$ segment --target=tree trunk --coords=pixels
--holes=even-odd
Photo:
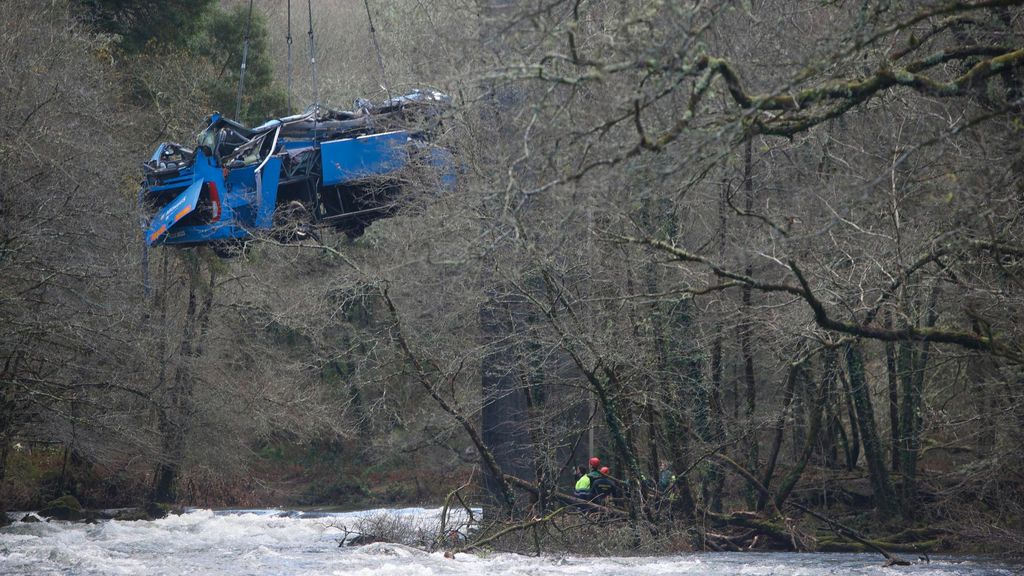
[[[868,470],[878,509],[885,517],[890,515],[897,510],[896,497],[888,473],[885,460],[884,448],[877,433],[869,389],[866,379],[862,351],[857,344],[847,344],[845,353],[849,376],[850,391],[856,408],[857,420],[856,425],[860,428]]]
[[[523,393],[530,421],[538,423],[529,427],[530,444],[533,449],[533,465],[535,480],[538,488],[535,514],[544,514],[547,509],[548,494],[556,488],[557,472],[545,465],[544,455],[548,453],[548,432],[542,412],[546,402],[544,390],[542,368],[534,362],[537,350],[532,338],[528,338],[525,342],[521,342],[518,357],[519,370]]]
[[[806,412],[806,404],[813,404],[814,389],[813,384],[813,375],[806,373],[806,367],[801,377],[795,384],[792,405],[793,413],[791,458],[796,459],[806,442],[808,419]],[[805,364],[809,361],[809,357]]]
[[[657,478],[658,470],[658,464],[665,456],[661,454],[658,448],[659,435],[658,434],[658,416],[649,402],[644,407],[644,420],[647,430],[647,442],[648,460],[647,473],[650,478]],[[672,436],[667,437],[672,438]]]
[[[915,426],[917,419],[914,414],[920,409],[916,406],[917,395],[913,388],[914,382],[913,375],[914,367],[917,363],[917,352],[915,343],[907,342],[900,342],[897,348],[897,372],[900,384],[899,451],[900,474],[904,476],[902,480],[901,495],[905,509],[908,505],[908,498],[907,473],[914,474],[916,469],[917,447],[917,432]]]
[[[896,360],[896,347],[894,342],[886,341],[885,348],[888,389],[888,405],[890,432],[890,447],[891,469],[894,473],[900,470],[900,432],[899,409],[899,377]],[[891,311],[887,309],[885,313],[885,329],[892,329],[892,316]]]
[[[746,460],[745,465],[748,470],[757,470],[759,466],[759,437],[754,428],[754,416],[756,408],[756,385],[751,337],[751,325],[748,320],[751,308],[751,293],[749,287],[744,287],[742,297],[743,302],[742,309],[746,322],[738,327],[741,353],[743,364],[744,400],[744,423],[748,434]],[[754,507],[757,497],[756,492],[748,486],[745,491],[745,497],[749,507]],[[748,275],[750,271],[748,266]]]
[[[977,412],[978,430],[975,443],[977,454],[982,458],[987,458],[992,456],[997,447],[996,426],[991,416],[997,408],[992,391],[992,384],[999,381],[998,367],[991,357],[973,352],[966,360],[966,372],[968,387],[972,397],[972,404]],[[976,334],[983,334],[980,324],[975,319],[972,323],[972,331]]]
[[[501,475],[508,473],[520,477],[528,477],[532,471],[529,464],[532,460],[525,449],[529,439],[523,426],[527,413],[525,397],[519,390],[515,375],[515,354],[508,342],[513,339],[514,321],[511,317],[515,304],[501,301],[502,297],[493,292],[480,310],[481,333],[487,346],[487,352],[481,363],[481,386],[482,402],[480,432],[481,442],[489,448],[495,461],[501,464],[501,469],[495,469],[485,461],[482,466],[485,488],[495,502],[512,512],[513,502],[508,501],[510,493]]]
[[[744,398],[744,414],[747,428],[753,431],[756,402],[756,381],[754,367],[754,355],[751,334],[753,330],[752,307],[752,289],[746,283],[742,288],[741,322],[737,328],[743,364]],[[748,214],[753,212],[754,196],[752,165],[752,139],[747,139],[744,153],[744,174],[745,208]],[[748,443],[746,466],[748,470],[756,471],[759,467],[759,439],[757,434],[751,433]],[[746,491],[746,499],[750,508],[755,505],[757,498],[755,491],[748,487]],[[749,258],[744,271],[749,278],[753,273],[753,268]]]
[[[840,437],[841,425],[839,414],[839,404],[841,400],[839,381],[840,370],[836,352],[830,349],[826,353],[829,365],[834,367],[833,376],[830,386],[827,391],[827,397],[824,407],[825,412],[824,435],[819,443],[821,463],[828,468],[835,468],[838,460],[838,441]]]
[[[784,435],[785,421],[794,397],[794,393],[797,381],[800,377],[802,361],[791,364],[788,372],[783,394],[783,405],[773,427],[774,432],[771,447],[768,458],[761,476],[761,483],[767,490],[770,486],[783,441]],[[758,494],[757,511],[763,511],[768,503],[766,494],[762,492]]]
[[[150,498],[156,502],[174,503],[177,499],[176,484],[184,454],[185,432],[185,415],[189,393],[185,388],[190,381],[188,361],[191,357],[197,310],[196,290],[198,270],[198,265],[194,251],[188,251],[182,255],[188,272],[188,288],[187,305],[176,368],[164,404],[160,409],[159,421],[162,449],[161,461],[157,468],[154,488]]]
[[[619,456],[623,459],[624,467],[636,483],[641,482],[644,477],[634,446],[630,440],[618,406],[617,395],[613,391],[622,389],[615,371],[602,363],[601,370],[607,380],[603,382],[600,375],[595,372],[591,372],[586,375],[593,386],[605,415],[605,419],[613,444]]]
[[[698,408],[698,413],[704,416],[704,424],[700,431],[703,441],[711,443],[721,443],[725,440],[724,423],[725,414],[722,400],[723,368],[722,339],[720,331],[715,337],[712,347],[710,364],[710,393],[705,395],[705,404]],[[701,491],[704,502],[709,509],[715,512],[722,512],[722,506],[721,494],[724,484],[724,474],[718,462],[712,462],[707,465],[706,472],[702,480]]]
[[[910,518],[914,516],[917,500],[917,463],[919,456],[923,423],[924,379],[930,352],[930,342],[926,340],[921,343],[919,352],[908,357],[910,370],[903,377],[903,412],[901,417],[903,444],[901,463],[903,481],[902,499],[904,516]],[[925,327],[933,328],[937,320],[937,301],[940,287],[936,283],[932,288],[926,311]]]
[[[151,496],[152,501],[172,503],[177,500],[176,484],[186,455],[186,443],[193,417],[194,363],[205,352],[205,338],[208,333],[210,315],[215,295],[216,273],[214,268],[209,267],[209,279],[200,306],[198,295],[202,265],[200,254],[196,251],[189,251],[183,254],[188,278],[188,299],[176,368],[165,406],[161,407],[158,424],[162,439],[163,454],[155,475],[155,484]]]
[[[848,471],[852,471],[856,466],[859,459],[861,438],[858,422],[854,405],[853,395],[850,381],[840,373],[841,378],[844,388],[844,395],[848,420],[850,424],[850,434],[846,448],[846,465]]]
[[[822,425],[823,415],[830,388],[834,388],[836,376],[836,353],[830,349],[826,351],[824,369],[820,384],[812,401],[807,407],[809,421],[808,430],[803,448],[794,466],[784,478],[776,495],[776,506],[781,509],[785,501],[789,496],[799,480],[807,465],[815,448]]]
[[[689,467],[690,460],[688,456],[690,431],[684,416],[678,415],[673,413],[666,416],[666,423],[672,438],[679,439],[669,443],[669,455],[672,459],[672,468],[676,473],[675,487],[677,498],[673,503],[673,508],[678,510],[685,518],[693,518],[696,508],[692,489],[686,471]],[[659,479],[657,473],[652,477],[656,483]]]

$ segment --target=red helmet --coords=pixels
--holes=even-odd
[[[589,461],[589,465],[593,468],[597,468],[600,464],[601,463],[599,458],[595,457],[591,457]]]
[[[610,469],[606,466],[601,468],[600,469],[600,473],[603,475],[607,475],[610,473]]]

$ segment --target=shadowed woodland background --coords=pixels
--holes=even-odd
[[[720,534],[723,527],[758,529],[798,549],[805,507],[868,526],[952,531],[963,545],[1018,551],[1024,542],[1024,223],[1024,1],[838,1],[386,0],[313,2],[320,102],[346,110],[358,96],[379,100],[429,85],[455,99],[437,144],[455,151],[460,175],[455,190],[410,173],[397,216],[374,223],[357,241],[325,231],[322,244],[256,239],[231,260],[204,248],[150,250],[144,268],[136,200],[139,165],[162,139],[188,143],[211,110],[233,112],[248,1],[5,0],[0,22],[0,507],[27,509],[67,492],[94,506],[136,504],[148,499],[197,505],[435,502],[466,482],[481,488],[470,496],[501,518],[544,516],[571,487],[570,469],[594,452],[628,491],[621,510],[637,539],[698,532],[701,545],[726,548],[744,539]],[[255,0],[242,120],[252,124],[312,103],[305,2],[291,6],[292,81],[288,84],[288,4]],[[663,463],[676,474],[671,488],[651,490]]]

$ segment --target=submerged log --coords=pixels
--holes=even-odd
[[[892,552],[912,553],[917,552],[932,552],[941,546],[943,541],[938,539],[914,542],[898,542],[874,540],[867,540],[860,542],[830,538],[821,538],[819,542],[818,551],[827,552],[877,552],[880,548]]]
[[[900,566],[911,564],[911,563],[898,557],[889,552],[887,548],[869,540],[863,535],[856,530],[840,523],[834,519],[823,515],[795,502],[790,502],[791,505],[820,520],[826,523],[837,536],[848,538],[853,540],[877,552],[886,558],[885,566],[901,565]]]

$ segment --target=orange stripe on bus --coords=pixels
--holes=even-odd
[[[159,236],[164,233],[167,232],[167,227],[160,227],[160,229],[156,232],[150,235],[150,242],[152,242],[157,239],[161,237]]]
[[[177,213],[174,219],[175,221],[176,222],[186,215],[191,211],[191,207],[186,205],[182,210]]]

